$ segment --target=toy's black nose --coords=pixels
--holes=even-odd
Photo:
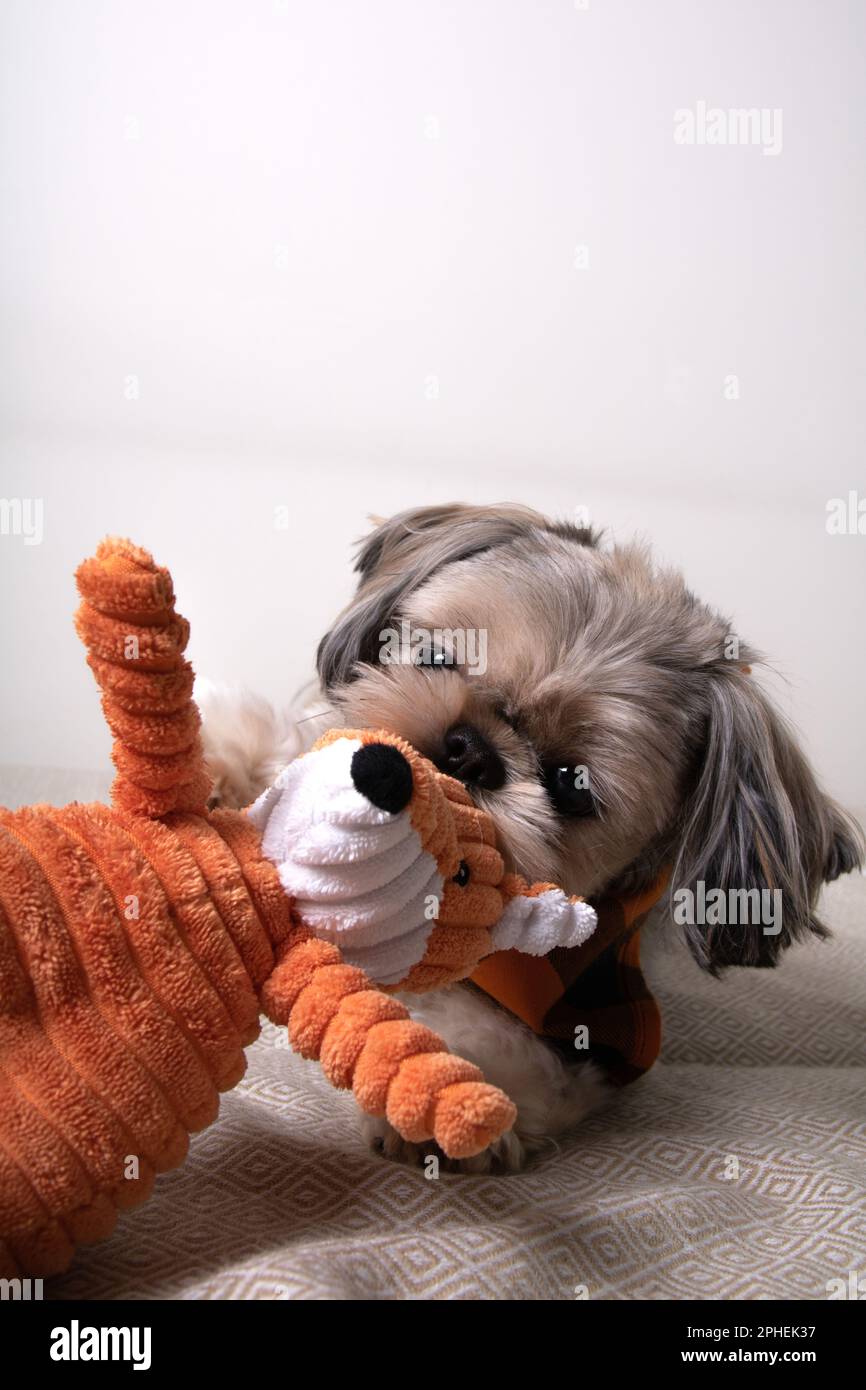
[[[396,814],[403,810],[411,799],[413,788],[412,772],[408,761],[399,750],[391,745],[379,743],[372,743],[363,746],[354,753],[351,764],[351,775],[356,789],[378,808]]]
[[[475,727],[467,723],[458,723],[450,727],[444,737],[443,752],[437,764],[440,769],[469,786],[476,785],[487,790],[497,790],[505,784],[506,770],[503,762],[496,750]]]

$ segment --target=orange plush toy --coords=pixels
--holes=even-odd
[[[505,875],[489,817],[473,805],[466,791],[393,734],[335,730],[287,770],[247,814],[207,809],[210,785],[201,756],[191,668],[183,656],[190,628],[175,612],[171,575],[128,541],[108,540],[77,572],[81,602],[76,621],[115,741],[113,803],[0,810],[0,1275],[57,1273],[69,1266],[75,1246],[109,1234],[119,1211],[145,1200],[157,1174],[182,1162],[190,1136],[216,1119],[219,1093],[236,1085],[245,1070],[244,1049],[258,1036],[260,1011],[288,1026],[291,1044],[302,1056],[319,1060],[327,1077],[414,1143],[433,1138],[452,1158],[476,1154],[513,1124],[514,1105],[386,992],[400,984],[418,992],[468,975],[488,953],[507,948],[536,954],[584,942],[595,928],[595,912],[551,887]]]

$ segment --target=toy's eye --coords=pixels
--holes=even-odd
[[[457,873],[453,876],[453,882],[461,887],[465,886],[469,881],[470,877],[470,871],[466,861],[461,860]]]
[[[556,810],[563,816],[573,818],[581,818],[595,815],[597,808],[591,789],[583,784],[586,780],[586,768],[553,764],[543,768],[543,780],[545,788]]]

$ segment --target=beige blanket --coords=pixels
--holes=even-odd
[[[650,1074],[520,1176],[481,1178],[443,1174],[436,1182],[367,1153],[358,1134],[352,1101],[329,1090],[313,1066],[293,1057],[272,1027],[250,1052],[248,1074],[238,1090],[224,1098],[220,1122],[195,1139],[185,1167],[160,1179],[152,1201],[122,1219],[112,1240],[81,1254],[72,1272],[45,1291],[58,1298],[572,1299],[585,1293],[591,1298],[827,1299],[829,1281],[857,1272],[866,1290],[866,880],[857,874],[827,890],[824,914],[836,932],[832,941],[795,948],[777,971],[732,971],[718,983],[707,978],[656,928],[647,932],[646,971],[661,1003],[665,1034],[661,1060]]]

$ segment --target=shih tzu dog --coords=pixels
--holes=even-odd
[[[678,573],[657,568],[641,546],[606,548],[592,529],[550,521],[528,508],[449,505],[407,511],[377,525],[358,550],[358,592],[320,643],[317,661],[322,704],[305,723],[279,721],[264,703],[242,695],[204,689],[204,742],[219,799],[245,806],[269,783],[278,768],[329,725],[388,727],[466,785],[496,821],[508,865],[531,879],[553,880],[572,893],[637,892],[671,864],[671,889],[763,890],[781,897],[780,922],[771,935],[751,925],[685,925],[689,947],[702,967],[714,973],[727,966],[772,966],[791,942],[826,932],[813,912],[820,885],[861,864],[860,830],[821,790],[793,734],[747,669],[760,658],[732,635],[728,622],[693,596]],[[591,1063],[572,1064],[471,985],[408,999],[413,1012],[512,1096],[518,1107],[517,1125],[494,1150],[459,1166],[473,1170],[520,1167],[528,1155],[577,1123],[605,1095],[605,1082]],[[381,1121],[367,1121],[369,1138],[389,1156],[413,1160],[420,1156]],[[390,643],[407,632],[414,638],[396,661]]]

